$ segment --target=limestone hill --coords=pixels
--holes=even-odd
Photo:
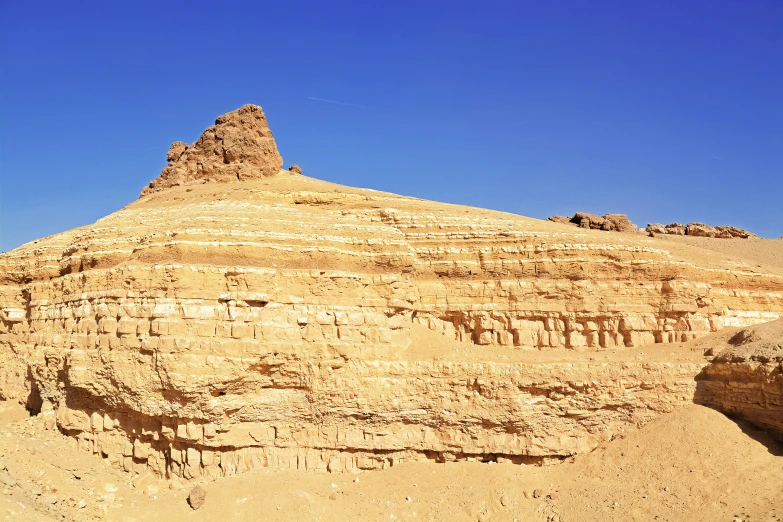
[[[585,229],[503,213],[341,186],[285,171],[260,110],[243,108],[219,119],[193,147],[174,146],[163,174],[139,200],[89,226],[29,243],[0,257],[0,397],[22,401],[87,450],[132,473],[200,480],[266,467],[345,472],[386,468],[410,461],[466,461],[546,463],[579,454],[694,399],[697,376],[708,362],[701,353],[678,350],[677,345],[729,326],[745,326],[776,319],[783,315],[783,268],[668,240]],[[650,344],[660,348],[642,355],[636,349]]]

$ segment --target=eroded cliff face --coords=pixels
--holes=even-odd
[[[716,355],[698,377],[698,389],[699,402],[717,409],[731,416],[742,418],[783,440],[783,320],[742,329],[724,342],[717,338],[710,351]]]
[[[783,315],[783,277],[780,270],[730,261],[681,244],[656,249],[652,239],[635,234],[609,234],[506,214],[339,186],[288,172],[238,179],[191,178],[189,169],[176,183],[158,185],[138,201],[90,226],[42,239],[0,256],[0,396],[26,401],[84,447],[127,469],[188,477],[224,475],[261,465],[338,471],[379,468],[410,459],[452,460],[470,458],[538,462],[589,450],[600,442],[693,398],[704,360],[595,360],[601,350],[688,340],[730,325],[746,325],[775,319]]]

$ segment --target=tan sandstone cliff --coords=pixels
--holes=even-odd
[[[742,329],[726,340],[716,339],[709,351],[715,355],[711,362],[697,378],[699,401],[732,416],[744,419],[767,431],[783,441],[783,319]]]
[[[692,400],[704,361],[645,360],[597,360],[591,354],[614,348],[686,341],[728,326],[746,326],[783,316],[783,269],[739,262],[683,244],[662,244],[644,236],[614,235],[514,215],[341,186],[286,172],[259,107],[247,106],[221,117],[192,147],[174,144],[168,165],[137,201],[91,225],[35,241],[0,256],[0,396],[25,401],[85,448],[126,469],[187,477],[227,475],[262,465],[336,471],[382,468],[406,460],[504,459],[516,462],[539,462],[587,451],[628,428]]]

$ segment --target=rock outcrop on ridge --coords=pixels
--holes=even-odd
[[[277,174],[283,163],[262,108],[248,103],[240,108],[217,118],[214,126],[207,128],[195,143],[189,146],[181,141],[173,143],[167,155],[168,164],[157,179],[153,180],[141,193],[142,197],[161,190],[196,180],[209,181],[225,181],[257,179]]]
[[[694,222],[684,225],[675,222],[665,226],[657,223],[647,225],[646,231],[652,235],[657,234],[685,235],[701,237],[720,238],[753,238],[757,237],[755,234],[739,228],[731,226],[720,226],[714,227],[702,223]]]
[[[600,216],[593,214],[581,212],[577,212],[573,217],[569,218],[566,216],[552,216],[547,219],[550,221],[567,224],[573,224],[583,228],[609,231],[630,232],[636,232],[639,228],[629,221],[625,214],[607,214]]]
[[[641,235],[603,233],[514,215],[341,186],[285,171],[264,177],[280,164],[258,110],[247,106],[218,121],[193,147],[173,146],[171,169],[139,200],[91,225],[38,240],[0,256],[0,397],[24,401],[88,450],[129,471],[192,478],[229,475],[259,466],[347,471],[382,468],[408,460],[498,460],[539,463],[577,454],[694,398],[697,375],[707,363],[678,360],[596,360],[598,351],[686,341],[729,326],[747,326],[783,316],[783,269],[741,263],[685,245],[666,245]],[[228,162],[200,163],[196,158],[224,155],[235,148]]]

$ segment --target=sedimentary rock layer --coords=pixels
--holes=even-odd
[[[751,327],[742,330],[728,340],[726,344],[719,342],[710,350],[717,354],[712,361],[698,377],[699,401],[732,416],[740,417],[772,433],[783,441],[783,321],[776,321]]]
[[[224,474],[259,465],[351,470],[381,467],[406,459],[502,458],[521,462],[560,458],[593,448],[598,442],[693,397],[701,362],[590,361],[590,355],[605,349],[684,341],[729,326],[741,326],[776,319],[783,314],[783,273],[777,268],[739,263],[690,247],[629,234],[610,234],[506,214],[339,186],[283,171],[271,176],[195,177],[189,162],[184,175],[168,178],[136,202],[94,224],[36,241],[0,256],[0,396],[25,400],[85,447],[123,467],[191,477]],[[190,149],[173,148],[172,165],[181,162]],[[438,356],[424,356],[442,342],[449,346]],[[545,351],[560,354],[553,360],[535,359]],[[193,161],[214,149],[201,146]]]

